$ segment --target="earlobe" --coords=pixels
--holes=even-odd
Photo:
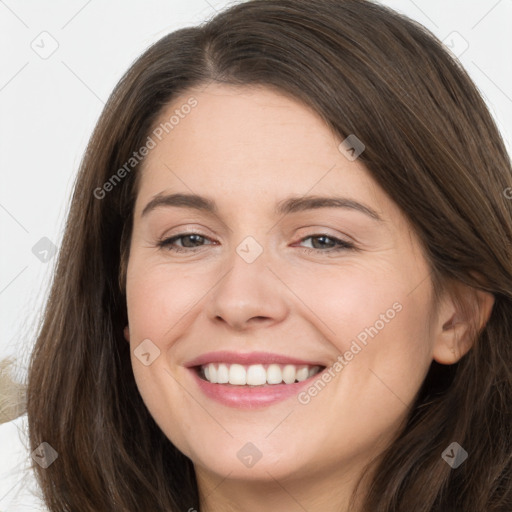
[[[123,329],[124,336],[127,342],[131,341],[130,340],[129,325],[125,326],[124,331]]]
[[[461,304],[451,300],[445,303],[440,309],[439,320],[433,352],[433,359],[440,364],[451,365],[457,363],[472,347],[477,334],[485,327],[491,314],[494,303],[494,296],[490,293],[479,290],[471,289],[464,299],[466,303],[465,307]]]

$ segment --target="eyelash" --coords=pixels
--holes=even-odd
[[[164,248],[170,251],[179,252],[195,252],[203,247],[201,246],[193,248],[181,247],[177,247],[172,245],[175,241],[193,235],[198,236],[204,239],[209,239],[209,238],[198,233],[189,232],[191,233],[182,233],[166,239],[161,240],[156,244],[160,248]],[[335,242],[339,247],[329,248],[324,250],[322,249],[310,248],[316,252],[325,253],[338,252],[346,250],[354,250],[355,246],[351,243],[326,234],[319,233],[302,238],[299,242],[303,242],[311,238],[318,238],[325,237]],[[210,246],[214,244],[206,244]]]

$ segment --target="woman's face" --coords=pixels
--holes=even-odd
[[[127,277],[128,332],[135,378],[143,400],[165,435],[195,463],[199,476],[263,480],[349,474],[383,450],[399,428],[431,364],[435,342],[429,317],[432,301],[430,273],[416,237],[402,213],[377,184],[356,157],[358,152],[339,150],[340,141],[311,109],[269,89],[214,85],[182,95],[167,108],[157,123],[169,123],[153,133],[143,170],[136,202]]]

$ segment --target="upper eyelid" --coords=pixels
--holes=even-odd
[[[165,239],[174,237],[180,235],[196,234],[207,238],[218,237],[221,236],[204,227],[196,228],[192,227],[188,228],[186,224],[173,229],[181,229],[175,234],[165,235],[160,237],[160,239]],[[335,230],[335,228],[331,228],[323,227],[319,224],[313,224],[304,226],[294,231],[305,230],[313,230],[311,234],[301,236],[301,239],[306,236],[321,235],[329,236],[335,238],[345,237],[351,240],[355,241],[354,238],[345,233],[335,234],[327,233],[331,230]],[[209,231],[213,233],[212,235],[205,234],[204,231]],[[228,230],[232,233],[232,228]]]

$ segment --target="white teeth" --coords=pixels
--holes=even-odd
[[[212,364],[211,363],[208,367],[209,378],[207,379],[212,383],[217,383],[217,371],[216,367]]]
[[[247,385],[264,385],[267,381],[267,373],[265,369],[262,365],[251,365],[247,370]]]
[[[300,382],[307,379],[309,376],[309,370],[307,367],[303,367],[296,371],[296,377],[295,375],[296,380]]]
[[[243,385],[247,384],[247,373],[245,369],[242,365],[238,364],[231,364],[229,370],[229,383],[233,385]]]
[[[311,377],[320,372],[321,368],[318,366],[303,366],[271,364],[267,365],[259,364],[244,366],[239,364],[211,363],[201,367],[206,380],[215,384],[222,384],[260,386],[268,384],[280,384],[284,381],[285,385],[303,381]]]
[[[219,364],[217,371],[217,383],[222,384],[228,383],[229,381],[229,368],[224,364]]]
[[[309,368],[308,374],[308,378],[312,377],[313,376],[317,373],[319,373],[320,368],[316,366],[314,367]]]
[[[282,381],[282,374],[280,366],[276,364],[270,364],[267,369],[267,383],[270,384],[280,384]]]
[[[282,374],[283,376],[283,380],[286,384],[290,384],[294,382],[295,382],[295,378],[296,372],[295,367],[292,365],[286,365],[283,370]]]

